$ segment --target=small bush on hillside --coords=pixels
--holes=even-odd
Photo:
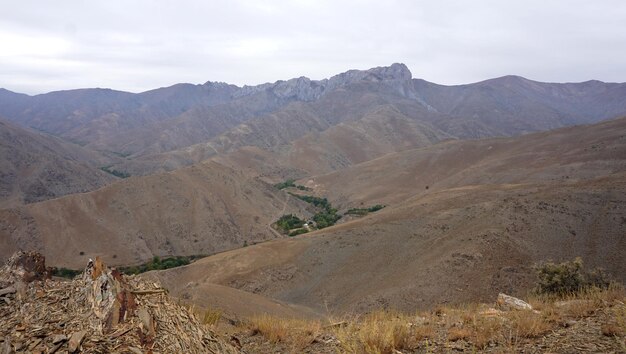
[[[607,276],[602,269],[598,268],[591,271],[585,271],[583,268],[583,260],[578,256],[575,260],[563,262],[558,264],[550,262],[540,264],[534,267],[538,277],[537,288],[537,293],[562,295],[573,293],[589,287],[607,288],[610,283]]]

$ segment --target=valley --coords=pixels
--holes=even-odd
[[[72,276],[91,259],[98,259],[125,272],[163,285],[175,299],[205,311],[218,311],[227,327],[263,315],[319,321],[335,316],[370,314],[380,310],[406,314],[449,306],[492,301],[500,292],[526,298],[536,282],[536,265],[549,260],[562,262],[581,257],[589,268],[601,267],[612,280],[626,283],[626,84],[591,81],[579,83],[541,83],[512,75],[465,85],[443,86],[415,78],[403,63],[363,70],[352,70],[318,81],[303,77],[254,86],[240,86],[211,82],[200,85],[180,84],[136,94],[106,89],[70,90],[31,96],[0,90],[0,166],[0,262],[21,250],[39,251],[49,264]]]

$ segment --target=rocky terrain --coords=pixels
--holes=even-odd
[[[98,259],[88,264],[83,274],[71,281],[51,280],[43,257],[36,253],[15,253],[0,270],[0,288],[2,303],[0,307],[0,349],[3,353],[26,352],[35,353],[75,352],[92,353],[113,352],[136,353],[169,352],[202,353],[239,353],[236,349],[220,339],[197,319],[191,311],[175,303],[158,284],[144,282],[136,278],[129,278],[107,267]]]

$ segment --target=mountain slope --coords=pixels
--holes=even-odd
[[[565,260],[581,256],[589,267],[602,266],[618,280],[625,281],[626,263],[621,252],[626,246],[626,222],[623,215],[626,201],[626,118],[588,126],[580,126],[515,138],[440,143],[434,146],[392,154],[339,172],[315,178],[309,183],[318,195],[323,195],[346,208],[385,201],[387,208],[368,216],[288,240],[278,240],[205,258],[187,267],[160,272],[159,276],[174,287],[189,282],[220,284],[320,310],[326,306],[332,311],[363,312],[382,307],[411,311],[447,302],[489,301],[500,291],[520,295],[532,286],[532,264],[546,259]]]
[[[117,179],[96,167],[106,165],[111,159],[49,135],[22,128],[0,119],[0,207],[35,202],[58,197],[69,194],[89,191],[105,185]]]
[[[230,160],[228,155],[235,154],[235,161],[225,162],[234,166],[242,162],[241,168],[248,168],[242,156],[249,152],[251,147],[260,148],[273,155],[274,165],[256,172],[276,180],[288,177],[326,173],[390,153],[428,145],[447,139],[473,139],[500,136],[512,136],[584,123],[592,123],[626,113],[626,85],[596,82],[558,84],[542,83],[511,76],[461,86],[441,86],[417,79],[410,80],[411,75],[406,66],[398,65],[392,66],[394,74],[383,79],[371,78],[367,80],[347,82],[313,100],[292,102],[270,113],[250,118],[206,142],[160,154],[149,154],[124,163],[119,168],[141,174],[170,169],[217,157],[221,162]],[[277,176],[270,171],[291,171]]]
[[[291,168],[294,174],[319,174],[389,153],[422,146],[451,138],[467,139],[516,135],[584,123],[590,123],[626,114],[626,85],[594,81],[562,84],[537,82],[514,76],[509,76],[466,85],[444,86],[413,78],[411,73],[403,63],[366,70],[353,70],[322,80],[313,80],[303,77],[254,86],[239,86],[208,82],[202,85],[181,84],[137,94],[98,89],[62,91],[30,97],[0,90],[0,112],[16,122],[52,133],[95,150],[113,151],[128,157],[117,169],[141,175],[180,168],[219,155],[235,153],[253,146],[276,155],[277,165],[268,170]],[[292,165],[308,159],[315,161],[307,166]],[[385,131],[370,139],[371,132]]]
[[[451,141],[419,149],[415,149],[385,156],[329,174],[306,179],[300,182],[316,189],[318,193],[328,195],[332,201],[346,206],[358,203],[397,203],[409,197],[422,195],[435,191],[469,185],[504,184],[569,181],[604,176],[626,170],[626,117],[587,126],[576,126],[514,138],[503,138],[466,141]]]
[[[13,209],[0,210],[0,257],[5,257],[16,249],[35,249],[44,254],[51,264],[69,267],[80,266],[86,258],[101,255],[110,264],[132,264],[146,261],[154,256],[210,254],[274,238],[279,235],[268,226],[284,213],[296,212],[307,215],[306,204],[262,182],[213,162],[194,166],[174,172],[143,177],[131,177],[89,193],[77,194]]]

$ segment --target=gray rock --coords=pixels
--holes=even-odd
[[[501,293],[498,296],[497,301],[498,307],[503,310],[533,310],[532,306],[526,302],[520,299]]]

